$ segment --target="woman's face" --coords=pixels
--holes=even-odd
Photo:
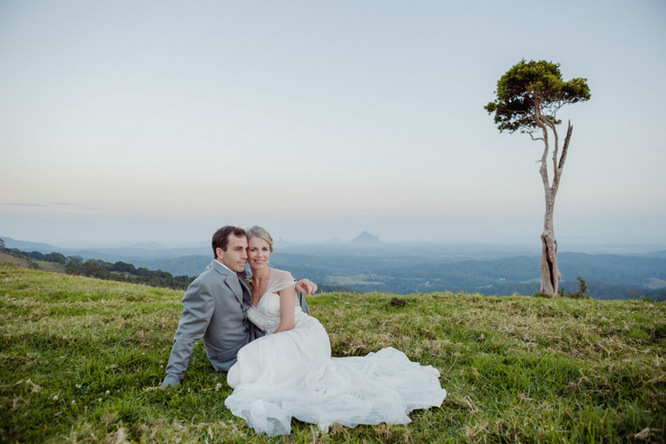
[[[248,260],[249,264],[252,269],[260,269],[268,266],[268,263],[271,252],[269,243],[258,237],[252,237],[248,243]]]

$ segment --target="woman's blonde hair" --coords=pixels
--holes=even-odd
[[[273,239],[266,229],[255,225],[247,230],[246,229],[246,234],[248,241],[253,237],[257,237],[265,241],[269,244],[271,253],[273,250]]]

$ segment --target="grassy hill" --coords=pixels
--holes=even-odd
[[[324,434],[311,424],[294,423],[294,432],[283,442],[497,442],[501,441],[540,442],[663,442],[666,438],[666,305],[649,301],[605,301],[522,297],[487,297],[476,294],[431,293],[400,296],[407,303],[403,308],[389,304],[394,295],[379,293],[330,293],[307,298],[313,313],[329,331],[335,356],[358,356],[389,345],[404,351],[411,359],[437,367],[448,396],[441,408],[411,413],[412,423],[404,426],[360,426],[354,429],[338,427]],[[181,310],[182,291],[51,273],[0,263],[0,367],[0,441],[187,442],[268,442],[227,411],[222,402],[230,392],[225,375],[214,372],[199,341],[183,383],[177,389],[159,389]]]
[[[57,263],[32,259],[32,258],[23,257],[16,255],[5,253],[7,252],[0,251],[0,264],[11,264],[22,267],[38,270],[61,273],[65,273],[65,266]]]
[[[184,290],[194,278],[187,276],[174,276],[167,272],[159,270],[149,270],[145,268],[136,269],[133,265],[120,261],[112,263],[95,259],[89,259],[84,262],[81,257],[66,257],[58,252],[45,255],[37,251],[29,252],[18,250],[5,250],[0,252],[0,264],[4,263],[37,270],[91,277],[107,280],[111,280]]]

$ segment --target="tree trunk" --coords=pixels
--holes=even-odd
[[[554,233],[553,224],[553,215],[554,195],[552,194],[546,198],[546,210],[544,220],[544,230],[541,236],[542,243],[541,266],[541,292],[553,296],[557,296],[559,283],[561,279],[561,274],[558,267],[557,258],[557,244]]]
[[[553,222],[554,206],[563,168],[566,158],[573,128],[569,121],[567,132],[559,161],[557,157],[558,147],[554,147],[553,164],[553,177],[552,184],[548,181],[547,156],[549,150],[546,124],[538,120],[543,131],[545,148],[541,162],[540,172],[544,188],[546,208],[544,219],[544,230],[541,236],[542,244],[541,267],[541,292],[553,296],[557,296],[559,283],[562,278],[557,261],[557,244],[554,233]],[[556,143],[558,139],[556,128],[551,123],[550,127],[554,134]]]

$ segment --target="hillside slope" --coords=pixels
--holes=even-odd
[[[312,425],[295,422],[291,440],[302,442],[398,442],[491,442],[505,441],[588,442],[633,440],[663,442],[666,438],[666,304],[646,301],[607,301],[535,298],[518,296],[498,298],[472,294],[434,293],[399,296],[407,303],[402,307],[391,305],[391,293],[329,293],[307,298],[313,313],[329,331],[334,356],[358,356],[389,346],[403,350],[412,359],[440,369],[442,385],[449,393],[441,408],[413,413],[411,425],[337,427],[325,434]],[[179,291],[38,271],[0,264],[1,355],[0,366],[0,441],[128,441],[137,442],[207,441],[266,442],[226,409],[222,402],[230,392],[225,375],[214,372],[199,341],[181,387],[165,390],[159,388],[181,310]]]
[[[0,264],[10,264],[18,266],[42,271],[64,273],[66,268],[63,265],[52,262],[42,261],[10,254],[0,251]]]

